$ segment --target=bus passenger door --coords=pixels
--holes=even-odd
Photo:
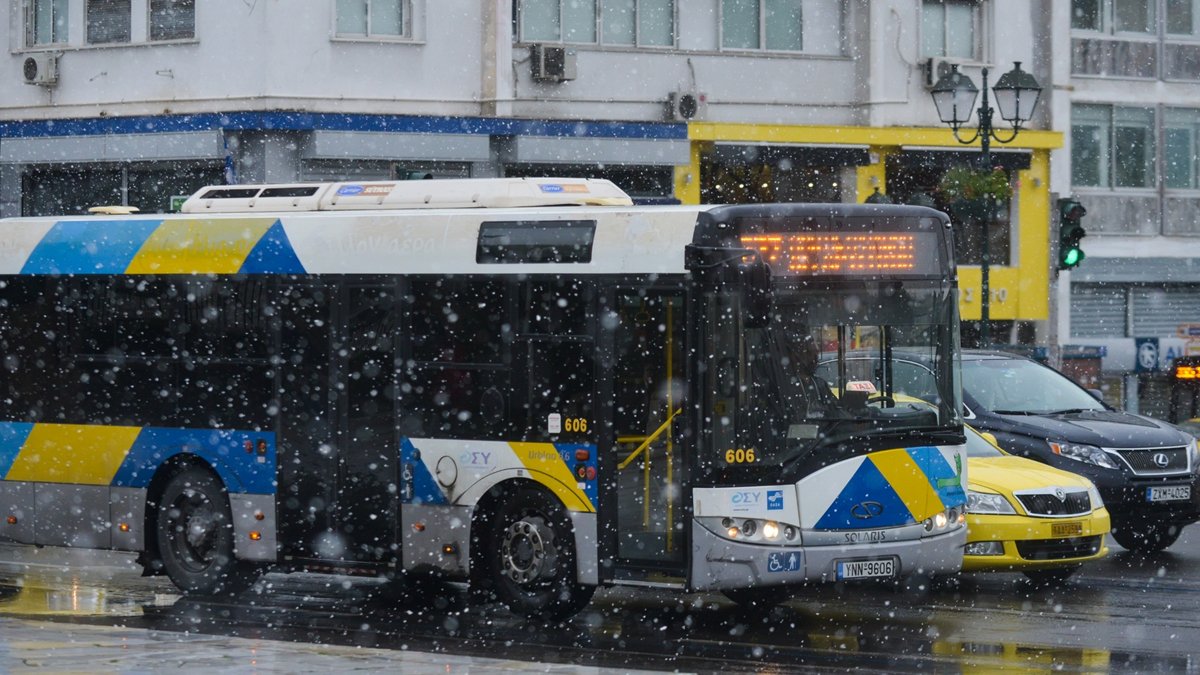
[[[615,552],[619,569],[625,578],[674,582],[683,576],[688,542],[685,514],[688,510],[683,440],[688,438],[685,410],[686,354],[685,294],[681,291],[648,291],[644,289],[619,289],[611,306],[619,320],[613,337],[612,400],[613,440],[604,464],[616,470],[615,482],[609,473],[609,499],[615,498],[615,527],[610,513],[607,531],[617,541],[607,549]]]
[[[355,285],[348,282],[342,291],[340,331],[334,347],[340,430],[337,446],[336,490],[333,514],[335,537],[331,552],[341,554],[333,557],[349,562],[386,563],[395,559],[393,544],[398,541],[398,445],[396,415],[396,390],[394,360],[397,317],[395,288],[383,285]]]

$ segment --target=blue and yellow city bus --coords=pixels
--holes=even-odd
[[[0,223],[0,541],[135,551],[149,574],[166,574],[184,593],[237,593],[267,568],[396,578],[410,572],[462,580],[524,614],[565,617],[585,605],[600,584],[725,591],[737,600],[810,581],[934,574],[959,570],[964,539],[964,446],[958,386],[956,277],[947,219],[936,211],[915,207],[855,205],[636,206],[609,182],[577,179],[502,179],[210,187],[189,198],[180,214],[14,218]],[[925,352],[937,367],[931,406],[913,407],[893,398],[889,365],[893,347]],[[873,377],[814,382],[803,353],[841,359],[847,350],[877,349],[884,364]]]

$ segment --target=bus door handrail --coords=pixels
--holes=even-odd
[[[646,451],[652,443],[656,441],[669,427],[674,418],[683,411],[681,407],[669,415],[665,421],[650,435],[624,460],[618,466],[618,470],[623,470],[637,458],[638,456]]]

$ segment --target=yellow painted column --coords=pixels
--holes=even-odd
[[[674,170],[674,195],[682,204],[695,205],[700,204],[700,161],[702,150],[709,144],[693,140],[690,143],[690,164],[682,166],[676,166]]]
[[[886,194],[886,159],[896,148],[892,146],[870,146],[869,151],[872,163],[868,165],[857,167],[856,203],[863,203],[867,197],[873,194],[877,186],[882,194]]]

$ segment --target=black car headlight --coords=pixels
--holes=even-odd
[[[1092,445],[1073,443],[1048,441],[1050,448],[1055,454],[1071,459],[1111,469],[1120,469],[1119,465],[1110,455],[1100,448]]]

